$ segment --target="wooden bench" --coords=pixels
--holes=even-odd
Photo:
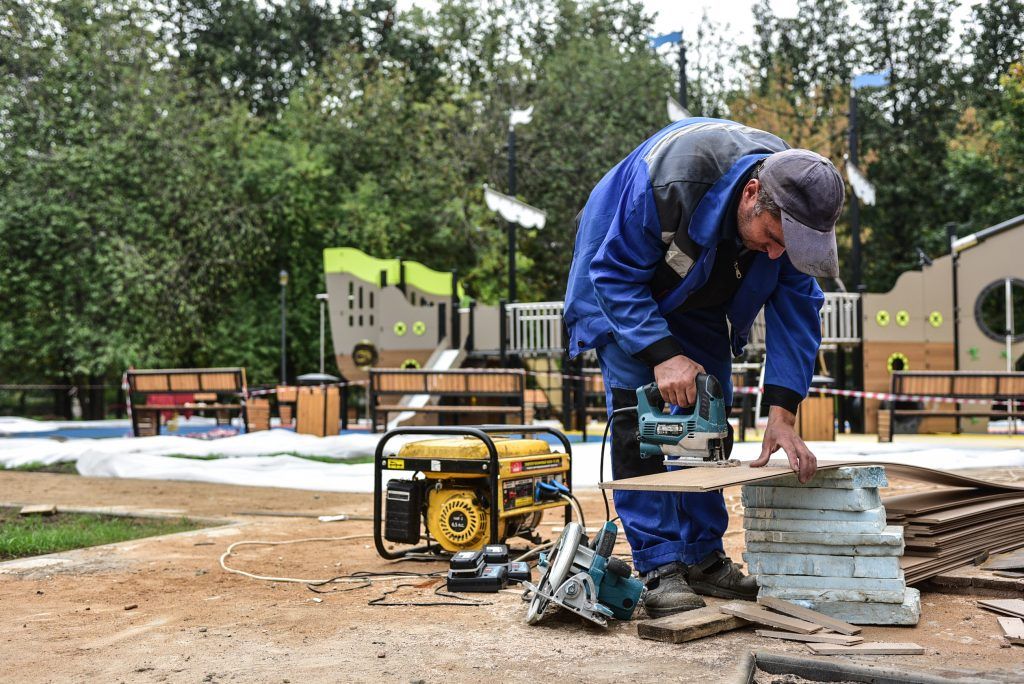
[[[879,441],[891,442],[895,432],[896,418],[909,417],[951,418],[955,425],[955,432],[960,433],[960,420],[964,418],[993,418],[1010,420],[1024,417],[1024,372],[948,371],[893,371],[891,378],[891,393],[895,394],[931,396],[978,400],[984,403],[961,404],[950,402],[911,402],[889,401],[888,407],[879,409]],[[897,407],[907,403],[913,403],[922,407]],[[994,408],[994,404],[1005,404],[1006,408]]]
[[[440,421],[442,416],[473,416],[476,423],[485,422],[482,417],[495,414],[503,418],[512,417],[521,424],[526,422],[525,372],[521,370],[493,370],[469,369],[436,371],[415,369],[376,369],[370,368],[369,398],[372,429],[376,432],[380,424],[387,425],[389,413],[408,412],[437,415]],[[398,396],[425,395],[444,403],[410,406],[393,403]]]
[[[196,369],[129,370],[126,374],[128,389],[127,397],[132,419],[133,435],[138,436],[154,436],[160,433],[161,415],[165,413],[213,413],[219,425],[228,425],[234,415],[240,415],[248,431],[248,426],[245,402],[246,384],[244,368],[209,368]]]

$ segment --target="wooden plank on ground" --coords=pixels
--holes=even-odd
[[[1024,569],[1024,550],[1019,550],[1012,553],[1001,554],[993,556],[980,566],[984,569],[991,570],[1015,570]]]
[[[979,606],[1000,613],[1013,617],[1024,618],[1024,600],[1020,599],[984,599],[977,602]]]
[[[57,513],[57,506],[53,504],[43,504],[41,505],[30,505],[22,506],[18,514],[22,516],[35,515],[53,515]]]
[[[639,622],[637,628],[639,637],[669,643],[681,643],[740,628],[749,625],[748,621],[732,615],[723,614],[717,607],[710,606],[656,619]]]
[[[650,475],[604,482],[599,485],[605,489],[677,492],[698,492],[718,490],[732,486],[770,480],[774,478],[791,474],[792,470],[784,460],[776,459],[764,467],[752,468],[747,462],[731,468],[702,467],[686,468]],[[1024,490],[1024,486],[1000,483],[976,479],[956,473],[886,461],[880,459],[868,461],[818,461],[818,471],[851,466],[884,465],[888,474],[909,479],[953,487],[974,487],[986,490],[977,494],[1005,492],[1020,494]]]
[[[826,629],[846,635],[856,635],[862,631],[860,627],[856,626],[818,612],[775,597],[759,596],[757,602],[761,605],[781,613],[809,622],[820,625]]]
[[[753,622],[779,628],[783,630],[804,634],[809,634],[821,631],[822,627],[813,623],[787,616],[769,612],[751,602],[735,601],[718,606],[721,612]]]
[[[925,649],[916,643],[900,643],[869,642],[850,646],[845,646],[829,644],[819,644],[811,643],[805,644],[811,652],[817,655],[924,655]]]
[[[1024,622],[1021,618],[1009,617],[998,617],[997,619],[1006,639],[1011,643],[1024,645]]]
[[[797,633],[757,629],[756,634],[763,637],[795,641],[817,643],[826,643],[842,645],[855,645],[863,642],[863,638],[859,636],[850,636],[838,634],[814,633],[816,634],[797,634]]]

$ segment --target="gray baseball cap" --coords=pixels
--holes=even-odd
[[[835,226],[843,207],[845,195],[844,182],[832,162],[823,156],[806,149],[789,149],[766,157],[758,177],[769,196],[780,207],[783,233],[786,250],[793,265],[802,272],[817,277],[837,277],[839,273]]]

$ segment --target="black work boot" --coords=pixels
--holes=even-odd
[[[644,605],[650,618],[658,618],[677,613],[703,607],[707,604],[691,589],[686,580],[686,566],[681,563],[669,563],[641,576],[648,589],[644,596]]]
[[[744,575],[734,563],[721,551],[714,551],[698,563],[688,567],[687,576],[690,587],[698,594],[728,599],[756,600],[758,589],[756,579],[752,576]]]

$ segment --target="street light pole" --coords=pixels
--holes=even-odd
[[[514,222],[508,221],[508,259],[509,281],[509,302],[515,302],[517,297],[515,252],[516,248],[516,226]],[[508,137],[508,191],[510,196],[514,197],[516,192],[515,125],[510,118]]]
[[[861,259],[862,248],[860,231],[859,200],[856,193],[851,193],[850,199],[851,253],[853,284],[860,292],[860,287],[863,285]],[[857,105],[856,89],[851,89],[849,109],[849,161],[854,167],[858,167]]]
[[[315,296],[320,304],[320,363],[319,372],[324,375],[325,372],[325,308],[328,298],[327,293],[320,293]]]
[[[289,275],[287,271],[283,269],[279,272],[280,296],[281,319],[280,342],[280,380],[281,384],[286,384],[287,380],[286,369],[286,289],[288,282]]]
[[[689,111],[687,94],[686,57],[686,50],[685,43],[682,39],[682,35],[680,32],[680,42],[679,40],[680,52],[679,81],[679,103],[684,110]]]

